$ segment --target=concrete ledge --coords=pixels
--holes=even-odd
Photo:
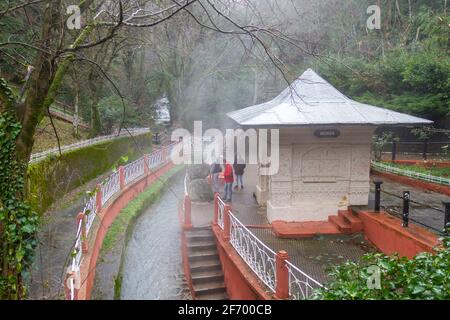
[[[357,214],[363,222],[364,233],[367,239],[377,247],[382,252],[388,255],[397,253],[401,256],[412,258],[420,252],[433,252],[435,247],[439,244],[438,237],[432,233],[418,226],[411,223],[408,228],[402,228],[402,220],[382,212],[376,213],[365,211],[361,211]]]
[[[318,221],[300,222],[296,222],[274,221],[272,224],[272,229],[276,236],[280,238],[295,239],[310,238],[320,234],[328,235],[341,234],[338,228],[333,224],[327,221]]]
[[[450,187],[414,179],[404,176],[383,172],[378,171],[371,169],[372,173],[377,176],[384,177],[393,181],[421,189],[435,192],[443,194],[450,196]]]

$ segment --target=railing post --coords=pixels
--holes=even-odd
[[[395,161],[396,159],[397,145],[397,141],[395,140],[393,140],[392,145],[392,161]]]
[[[120,166],[119,169],[119,176],[120,190],[123,190],[125,187],[125,168],[122,166]]]
[[[144,156],[144,174],[147,176],[149,172],[149,162],[148,164],[149,157],[146,153]]]
[[[218,216],[219,206],[218,202],[219,200],[219,193],[216,192],[214,195],[214,212],[213,221],[213,225],[218,225]]]
[[[403,213],[402,218],[403,216],[403,221],[402,226],[405,228],[407,228],[409,224],[409,210],[410,196],[410,192],[408,191],[404,191],[403,194]]]
[[[449,235],[450,233],[450,202],[444,201],[446,202],[443,202],[445,210],[444,221],[444,233],[445,235]]]
[[[96,212],[99,213],[102,209],[102,186],[101,184],[97,184],[96,201]]]
[[[427,160],[428,146],[428,141],[424,141],[423,144],[423,160]]]
[[[80,287],[79,284],[79,274],[76,272],[68,270],[65,276],[64,286],[65,288],[65,296],[66,300],[71,300],[71,293],[72,289],[71,288],[73,284],[73,289],[74,293],[73,296],[73,300],[78,300],[78,292]]]
[[[88,246],[86,228],[86,217],[84,213],[82,212],[80,212],[77,216],[77,220],[76,218],[77,224],[76,223],[77,229],[81,220],[81,235],[82,243],[81,241],[82,247],[82,252],[83,254],[88,252]]]
[[[188,230],[193,228],[191,218],[191,205],[192,203],[190,197],[187,195],[185,195],[184,198],[184,227],[183,225],[184,230]]]
[[[381,191],[381,185],[384,183],[381,181],[374,181],[375,187],[375,196],[374,211],[376,212],[380,212]]]
[[[231,232],[231,222],[229,212],[231,211],[231,207],[229,204],[225,204],[224,209],[223,217],[224,221],[223,239],[224,241],[228,241],[230,240]]]
[[[276,257],[276,288],[275,297],[278,299],[289,299],[289,273],[286,262],[289,258],[288,253],[282,250],[277,252]]]

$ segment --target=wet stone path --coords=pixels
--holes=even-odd
[[[179,177],[163,194],[159,200],[145,211],[137,220],[125,250],[122,273],[121,299],[162,299],[185,300],[191,299],[189,289],[185,281],[182,265],[181,248],[181,231],[178,218],[177,205],[178,201],[175,194],[184,194],[183,177]]]

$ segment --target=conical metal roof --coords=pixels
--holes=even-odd
[[[378,107],[360,103],[349,99],[311,69],[308,69],[287,88],[271,101],[232,112],[226,114],[242,126],[298,126],[321,125],[414,125],[432,124],[432,121]]]

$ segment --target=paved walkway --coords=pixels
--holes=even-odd
[[[379,180],[383,181],[381,199],[381,206],[384,207],[387,212],[401,217],[403,205],[403,200],[400,198],[404,191],[410,191],[411,200],[419,203],[410,202],[410,217],[412,222],[417,222],[431,231],[438,234],[444,228],[444,208],[441,201],[450,201],[450,197],[435,192],[427,191],[398,183],[384,178],[373,176],[371,180]],[[370,200],[373,201],[374,197],[374,186],[371,182],[371,189]],[[437,210],[430,208],[431,207],[436,208]]]

